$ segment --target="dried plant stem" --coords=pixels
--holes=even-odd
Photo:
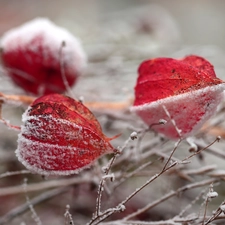
[[[14,104],[21,104],[30,105],[35,99],[34,97],[25,95],[10,95],[4,94],[0,92],[0,99],[5,102],[8,102]]]
[[[127,100],[129,101],[117,102],[84,102],[83,104],[87,107],[91,109],[100,110],[106,109],[115,110],[124,110],[128,109],[132,102],[131,100]],[[29,105],[37,98],[31,97],[33,96],[19,95],[10,95],[4,94],[0,92],[0,100],[4,101],[2,102],[7,102],[13,104],[22,104]]]
[[[51,188],[59,187],[68,186],[76,184],[89,183],[94,182],[94,178],[90,176],[86,176],[84,177],[74,177],[67,179],[62,179],[46,181],[32,184],[27,184],[26,190],[27,194],[29,192],[39,191]],[[24,193],[24,190],[22,185],[19,185],[17,186],[1,188],[0,189],[0,196],[3,196],[12,195]]]
[[[26,201],[29,208],[32,214],[32,218],[36,224],[37,225],[42,225],[42,223],[34,208],[34,206],[31,202],[29,197],[26,191],[27,182],[27,178],[24,179],[24,183],[23,185],[26,198]]]
[[[165,105],[162,105],[162,107],[165,113],[168,117],[173,125],[180,139],[182,138],[181,131],[178,127],[175,120],[172,118],[170,114]]]
[[[74,225],[74,223],[72,217],[72,216],[69,211],[70,207],[68,204],[66,207],[66,212],[64,213],[65,221],[65,225]]]
[[[111,160],[110,161],[108,165],[105,169],[104,172],[106,176],[103,176],[100,182],[98,189],[98,195],[96,201],[96,211],[93,217],[93,220],[95,217],[99,217],[99,216],[101,212],[101,203],[102,195],[104,187],[105,181],[106,178],[109,173],[110,170],[118,154],[119,153],[115,153]]]
[[[6,172],[2,174],[0,174],[0,179],[6,177],[17,175],[24,174],[28,174],[32,173],[28,170],[20,170],[22,171],[18,171]]]
[[[45,192],[34,198],[30,200],[30,204],[35,205],[36,205],[40,203],[48,200],[69,190],[69,188],[67,187],[65,188],[60,188],[48,191]],[[0,217],[0,225],[7,224],[13,219],[29,210],[29,204],[27,203],[24,204],[19,206],[13,209],[5,215],[2,217]]]
[[[210,147],[211,146],[216,142],[220,141],[221,137],[219,136],[217,137],[216,138],[213,142],[209,144],[205,147],[204,147],[198,151],[195,152],[189,156],[182,160],[184,162],[188,160],[194,156],[199,154]]]
[[[203,213],[202,225],[206,224],[204,223],[206,216],[207,209],[209,201],[209,198],[207,197],[205,202],[204,215]]]
[[[113,165],[118,155],[122,153],[129,143],[129,142],[134,140],[134,139],[130,134],[130,136],[125,142],[123,146],[118,148],[115,153],[113,157],[110,161],[108,165],[104,168],[105,176],[101,179],[98,190],[98,195],[96,201],[96,211],[93,216],[92,220],[90,221],[89,225],[94,224],[96,224],[96,221],[99,222],[99,219],[107,215],[108,213],[106,209],[105,214],[103,213],[101,213],[101,201],[103,189],[105,181],[106,178],[109,173],[109,172]]]
[[[175,143],[175,147],[174,148],[169,156],[169,157],[166,162],[162,170],[162,172],[166,169],[169,163],[170,162],[173,155],[177,149],[182,140],[180,139],[179,138],[178,142]]]
[[[63,50],[66,45],[66,42],[64,41],[62,41],[59,51],[59,53],[60,67],[62,79],[66,89],[70,96],[73,97],[73,94],[68,82],[68,80],[66,78],[65,71],[65,67],[63,57]]]
[[[121,208],[124,208],[125,210],[125,206],[124,205],[132,198],[142,190],[148,185],[158,178],[159,177],[164,173],[176,165],[177,165],[177,162],[175,162],[163,170],[158,174],[156,174],[144,183],[141,187],[137,188],[134,192],[130,194],[127,198],[117,205],[117,207],[110,209],[107,210],[103,212],[97,217],[93,218],[89,225],[94,224],[96,224],[104,220],[114,213],[117,212],[121,211]]]
[[[198,195],[193,199],[195,200],[193,200],[180,212],[178,216],[175,216],[175,218],[181,218],[186,211],[192,207],[195,203],[201,199],[202,196],[203,198],[203,196],[207,191],[208,188],[206,188],[202,190],[199,195]]]
[[[84,102],[83,104],[87,107],[91,109],[100,110],[105,110],[103,109],[112,110],[127,110],[131,105],[130,101],[125,101],[121,102]]]
[[[221,158],[225,159],[225,153],[221,151],[219,151],[216,147],[212,146],[211,145],[209,149],[209,146],[206,151],[206,152],[214,155],[220,158]],[[199,147],[204,148],[202,147],[206,145],[206,144],[203,140],[195,139],[194,141]],[[218,137],[220,137],[219,135]]]
[[[156,174],[144,183],[141,187],[137,188],[134,192],[130,194],[127,198],[117,205],[117,207],[106,210],[100,214],[100,215],[93,218],[92,219],[88,225],[97,224],[104,220],[113,214],[113,213],[121,211],[121,209],[125,209],[125,207],[124,205],[131,199],[148,185],[151,183],[163,174],[175,166],[180,163],[180,162],[176,161],[172,163],[168,166],[169,163],[174,153],[182,140],[180,139],[175,145],[175,146],[169,157],[166,162],[163,168],[160,173]],[[207,148],[214,144],[217,141],[221,139],[218,136],[214,141],[207,146],[200,150],[183,159],[181,162],[181,163],[184,163],[189,159],[198,154],[199,154]],[[213,178],[211,179],[210,180],[210,184],[211,183],[217,179]],[[185,188],[184,191],[186,190]]]
[[[9,122],[1,117],[0,116],[0,121],[9,128],[16,131],[20,131],[21,130],[20,126],[11,125]]]
[[[220,206],[218,209],[217,207],[217,209],[212,216],[208,219],[204,225],[206,225],[210,223],[220,216],[221,212],[222,214],[223,212],[221,208],[221,206],[225,204],[225,202],[223,201]]]
[[[14,130],[18,130],[17,131],[19,130],[20,132],[20,127],[18,126],[11,125],[9,122],[2,117],[2,104],[5,102],[2,100],[0,100],[0,121],[8,127]]]
[[[116,151],[113,157],[110,161],[108,165],[104,169],[105,176],[101,179],[98,190],[98,195],[96,201],[96,210],[95,214],[94,214],[91,222],[89,223],[92,224],[100,216],[101,212],[101,205],[102,193],[104,189],[103,187],[104,187],[105,180],[115,161],[118,155],[126,148],[129,143],[129,142],[133,140],[133,138],[129,137],[125,142],[123,146],[117,150]]]
[[[187,219],[185,219],[185,218],[180,221],[174,221],[170,219],[171,220],[156,221],[150,222],[134,221],[118,221],[106,223],[102,223],[102,225],[178,225],[185,223],[183,224],[190,222],[191,222],[196,219],[195,218]]]
[[[150,162],[148,162],[142,165],[135,170],[129,173],[125,174],[121,174],[121,178],[122,177],[114,186],[114,190],[129,178],[130,178],[132,177],[140,171],[144,169],[146,167],[152,164],[151,160]]]
[[[213,164],[215,165],[210,165],[204,166],[198,169],[193,169],[185,170],[181,171],[185,174],[190,175],[198,175],[207,174],[207,173],[212,171],[216,169],[217,167],[217,165]]]
[[[212,183],[213,182],[217,182],[220,180],[218,179],[210,179],[206,180],[189,184],[177,189],[176,191],[171,191],[165,195],[153,202],[140,209],[135,212],[131,214],[126,217],[123,218],[123,220],[128,220],[145,212],[151,209],[157,205],[174,196],[176,196],[183,192],[196,188],[204,186]]]

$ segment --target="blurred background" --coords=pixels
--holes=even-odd
[[[223,29],[225,21],[225,4],[223,0],[217,0],[213,1],[207,0],[191,0],[187,1],[171,0],[116,0],[112,1],[108,0],[66,0],[62,1],[58,0],[48,0],[44,1],[30,0],[22,0],[19,2],[15,0],[9,0],[7,1],[1,0],[1,14],[0,35],[10,28],[21,24],[26,21],[38,16],[48,17],[60,25],[62,25],[68,28],[74,32],[78,32],[77,29],[83,29],[84,33],[91,35],[93,31],[106,25],[105,22],[112,20],[122,22],[128,16],[130,16],[130,20],[138,25],[138,22],[145,22],[150,24],[156,29],[160,25],[160,21],[156,21],[166,13],[174,23],[174,25],[179,33],[182,43],[185,44],[216,45],[221,48],[225,47],[224,41],[225,33],[224,29]],[[151,8],[156,5],[160,8],[152,10]],[[173,33],[167,33],[166,36],[173,36]],[[135,12],[139,10],[140,12],[138,16]],[[141,14],[141,7],[143,11]]]
[[[144,19],[150,21],[144,21],[147,23],[152,23],[152,25],[156,30],[160,23],[161,22],[156,20],[160,18],[160,14],[167,13],[179,32],[182,43],[185,44],[216,45],[224,50],[225,46],[224,42],[225,34],[224,28],[225,18],[225,2],[222,0],[209,1],[211,0],[191,0],[187,1],[171,0],[163,1],[165,0],[89,0],[66,0],[62,1],[58,0],[39,0],[22,0],[18,2],[17,0],[7,0],[9,1],[0,0],[1,8],[1,17],[0,32],[1,34],[10,28],[21,24],[26,21],[38,16],[48,17],[60,25],[62,25],[68,28],[74,32],[78,32],[77,29],[83,29],[84,33],[91,35],[93,31],[106,25],[106,21],[114,20],[122,22],[127,16],[130,16],[131,21],[138,23],[138,22],[143,22]],[[146,11],[138,15],[134,13],[137,10],[141,10],[141,8]],[[152,6],[156,7],[156,3],[159,9],[151,10]],[[166,36],[173,36],[173,33],[167,33]]]
[[[66,0],[62,1],[58,0],[20,0],[22,1],[12,0],[6,1],[2,0],[0,3],[0,36],[9,29],[20,25],[36,17],[47,17],[58,25],[66,28],[75,35],[82,41],[84,48],[88,55],[89,61],[88,67],[84,74],[86,75],[85,79],[80,78],[80,85],[77,85],[74,91],[77,97],[81,95],[89,100],[97,100],[101,94],[103,100],[110,98],[111,100],[121,98],[126,98],[133,95],[133,87],[135,84],[137,68],[141,61],[153,57],[165,56],[176,57],[183,57],[188,54],[197,54],[205,57],[213,63],[219,77],[225,78],[224,69],[225,33],[225,2],[221,0],[209,1],[211,0],[191,0],[187,1],[171,0],[86,0]],[[109,74],[114,91],[107,88],[102,96],[102,92],[109,77],[105,74]],[[88,84],[96,82],[96,77],[99,78],[99,85],[97,89]]]
[[[80,39],[88,56],[89,62],[88,67],[84,74],[87,75],[80,79],[80,85],[77,85],[74,91],[77,98],[80,94],[88,100],[99,100],[100,95],[102,100],[109,99],[128,98],[133,95],[133,87],[135,84],[138,65],[144,60],[153,57],[165,56],[176,57],[183,57],[188,54],[197,54],[205,57],[213,63],[219,77],[225,78],[224,67],[225,35],[225,2],[221,0],[209,1],[211,0],[191,0],[187,1],[171,0],[98,0],[66,0],[62,1],[58,0],[20,0],[22,1],[12,0],[6,1],[2,0],[0,3],[0,36],[9,29],[20,25],[36,17],[47,17],[58,25],[66,28]],[[104,88],[109,74],[114,89]],[[98,85],[97,89],[89,84],[95,82],[98,77]],[[104,89],[104,95],[101,93]]]

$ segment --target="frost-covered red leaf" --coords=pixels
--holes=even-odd
[[[78,77],[86,63],[86,56],[78,40],[73,35],[63,28],[57,26],[47,19],[43,18],[37,18],[5,33],[2,38],[0,46],[2,50],[1,55],[3,64],[7,73],[15,83],[28,92],[38,95],[53,93],[62,93],[67,89],[63,79],[62,70],[64,71],[64,75],[70,87],[74,85]],[[62,43],[66,44],[62,48]]]
[[[99,123],[91,112],[81,103],[69,97],[57,94],[52,94],[41,97],[34,101],[24,114],[23,119],[24,124],[21,129],[18,140],[18,147],[16,151],[16,154],[19,160],[29,169],[37,173],[49,175],[49,174],[66,175],[79,172],[82,169],[90,165],[95,160],[104,154],[111,153],[115,150],[109,142],[111,139],[107,137],[103,134]]]
[[[167,124],[153,126],[152,128],[171,138],[187,137],[200,128],[203,123],[214,113],[223,96],[222,92],[224,91],[225,87],[223,81],[216,77],[213,66],[208,61],[201,57],[193,55],[190,55],[180,60],[169,58],[160,58],[144,61],[140,66],[138,71],[139,75],[135,89],[135,100],[132,109],[134,111],[149,125],[155,124],[161,119],[167,120]]]

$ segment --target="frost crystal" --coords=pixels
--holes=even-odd
[[[118,210],[122,212],[126,209],[125,205],[120,204],[118,207]]]
[[[210,192],[207,194],[208,199],[209,198],[214,198],[218,197],[218,193],[214,191]]]
[[[224,213],[225,211],[225,205],[224,204],[220,206],[220,208]]]
[[[132,132],[130,135],[130,137],[132,140],[137,139],[137,134],[138,136],[137,132]]]
[[[166,124],[168,122],[164,119],[160,119],[159,122],[159,124]]]
[[[106,175],[101,178],[105,179],[109,179],[113,182],[115,180],[115,176],[114,173],[112,173],[107,175]]]

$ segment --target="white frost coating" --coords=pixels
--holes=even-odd
[[[225,211],[225,205],[224,204],[220,206],[220,208],[224,213]]]
[[[81,149],[54,145],[50,145],[45,143],[41,143],[25,139],[20,133],[19,135],[18,142],[18,146],[15,152],[18,159],[26,168],[35,173],[46,175],[69,175],[73,174],[78,173],[82,170],[91,166],[91,163],[81,168],[68,170],[58,171],[60,170],[52,170],[52,165],[57,166],[56,161],[55,163],[56,156],[57,154],[57,158],[60,159],[59,163],[64,164],[68,162],[66,161],[71,159],[70,158],[66,158],[61,152],[63,151],[61,150],[68,151],[69,151],[71,155],[73,151],[78,151]],[[31,164],[23,157],[28,157],[33,159],[33,160],[38,163]],[[44,153],[43,149],[46,149],[47,154],[44,156],[45,160],[39,156]],[[49,152],[49,147],[50,149],[55,148],[56,150],[55,155],[51,155],[51,149]],[[39,168],[42,166],[48,167],[49,165],[49,170]],[[23,147],[26,146],[25,148]]]
[[[26,110],[22,117],[22,121],[27,125],[22,125],[21,128],[21,132],[25,135],[36,137],[39,139],[42,137],[49,140],[54,140],[55,136],[60,137],[64,139],[67,138],[68,141],[73,141],[83,139],[84,135],[86,135],[86,132],[82,131],[83,129],[82,127],[76,124],[64,119],[57,119],[49,115],[32,116],[28,116]],[[33,122],[28,122],[31,121]]]
[[[62,42],[65,42],[65,46],[63,48],[63,58],[65,61],[70,63],[71,69],[76,70],[74,71],[80,72],[85,67],[86,63],[86,55],[83,50],[79,40],[70,33],[70,32],[63,28],[57,26],[48,19],[46,18],[37,18],[28,22],[16,28],[11,29],[2,36],[0,44],[1,48],[3,48],[5,52],[15,50],[19,48],[23,49],[29,45],[30,51],[37,51],[38,46],[35,46],[29,43],[33,40],[40,34],[43,38],[43,46],[46,46],[51,51],[53,58],[54,56],[58,61],[60,56],[59,51],[62,45]]]
[[[159,124],[166,124],[168,122],[164,119],[160,119],[159,122]]]
[[[112,174],[105,175],[101,178],[104,179],[110,179],[112,182],[115,181],[115,177],[114,173],[110,173]]]
[[[133,140],[136,139],[138,135],[137,132],[133,132],[130,134],[130,138]]]
[[[82,170],[88,168],[93,164],[91,163],[90,163],[86,165],[81,168],[59,171],[61,170],[52,170],[52,165],[58,166],[57,165],[56,163],[54,164],[56,156],[49,154],[51,155],[45,156],[45,160],[44,161],[42,157],[41,159],[39,154],[43,152],[42,148],[35,148],[37,144],[34,141],[30,141],[24,138],[19,133],[19,137],[18,146],[15,152],[18,159],[27,169],[34,173],[45,175],[47,176],[52,175],[67,175],[76,174],[80,172]],[[58,162],[63,164],[69,162],[69,158],[65,158],[63,154],[60,154],[63,146],[59,146],[58,151],[59,149],[59,153],[57,154],[57,158],[61,160]],[[32,164],[27,161],[24,157],[25,156],[33,159],[37,163]],[[71,154],[71,150],[74,151],[74,150],[78,151],[79,149],[74,148],[68,149],[70,148],[65,149],[66,151],[70,151],[70,155]],[[49,170],[40,168],[41,164],[42,165],[46,167],[49,167]],[[40,147],[48,147],[47,143],[40,146],[40,142],[38,144]],[[51,153],[52,152],[47,149],[45,150],[49,153]],[[27,143],[26,148],[24,148],[24,143]],[[31,151],[27,151],[28,148]],[[49,145],[51,147],[52,149],[52,145]],[[56,147],[56,151],[57,151],[57,145]]]
[[[209,175],[212,175],[210,176],[217,177],[221,177],[225,176],[225,170],[224,170],[220,169],[222,170],[217,170]]]
[[[121,204],[118,206],[118,210],[122,212],[126,209],[125,205]]]
[[[209,198],[214,198],[218,197],[218,193],[214,191],[210,192],[207,194],[208,199]]]
[[[32,116],[28,115],[28,112],[31,107],[30,107],[23,113],[22,118],[22,122],[24,122],[24,123],[30,120],[36,121],[40,121],[41,123],[40,119],[45,119],[49,128],[51,121],[56,123],[58,125],[62,124],[74,127],[74,128],[79,129],[80,133],[82,131],[83,127],[80,126],[67,120],[59,118],[55,118],[51,115],[38,115]],[[30,123],[29,125],[31,129],[32,127],[33,125],[35,129],[36,128],[35,125],[34,125]],[[45,124],[39,124],[38,128],[39,127],[44,125]]]
[[[28,111],[32,108],[30,106],[22,116],[22,120],[25,124],[21,128],[21,132],[18,136],[18,146],[16,150],[16,155],[21,163],[28,169],[36,173],[47,175],[68,175],[80,172],[82,170],[89,167],[92,164],[90,160],[90,154],[91,149],[85,148],[80,148],[76,146],[69,145],[69,143],[79,143],[81,140],[87,147],[90,143],[94,146],[106,146],[101,150],[92,150],[98,152],[97,158],[106,153],[112,151],[109,144],[105,143],[103,139],[99,139],[98,134],[88,128],[80,126],[72,122],[62,119],[55,118],[50,115],[44,115],[30,116]],[[60,140],[68,140],[68,145],[60,145]],[[66,165],[67,169],[61,170],[60,171],[61,165]],[[79,165],[85,165],[75,169],[76,163]],[[87,155],[87,160],[81,155]],[[36,137],[38,141],[32,140]],[[28,137],[33,138],[30,141]],[[43,136],[44,142],[41,141]],[[59,139],[55,139],[56,136]],[[47,143],[49,139],[50,143]],[[80,158],[79,154],[81,154]]]
[[[153,126],[152,128],[157,131],[164,134],[169,137],[173,139],[177,139],[178,138],[176,134],[178,132],[174,132],[174,127],[170,120],[163,110],[163,106],[165,106],[172,117],[173,120],[175,120],[177,127],[182,131],[181,134],[183,138],[190,136],[198,130],[203,124],[207,120],[214,114],[217,108],[223,97],[223,92],[225,89],[225,84],[221,84],[217,85],[211,86],[197,90],[186,93],[173,96],[158,100],[154,102],[144,104],[139,106],[135,106],[131,107],[131,111],[136,113],[149,125],[153,124],[160,120],[161,118],[165,118],[168,122],[164,125],[158,126]],[[196,121],[195,113],[202,113],[202,118],[198,121]],[[188,125],[192,129],[188,132],[183,133],[183,128]]]

